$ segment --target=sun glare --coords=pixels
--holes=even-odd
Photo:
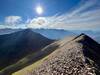
[[[40,16],[43,12],[43,10],[42,6],[38,6],[36,7],[36,11]]]

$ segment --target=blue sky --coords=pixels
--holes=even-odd
[[[54,28],[63,29],[81,29],[79,28],[86,29],[98,29],[100,22],[99,23],[100,15],[100,0],[0,0],[0,26],[1,28],[12,27],[24,27],[41,28],[51,28],[56,29]],[[40,15],[36,13],[36,10],[35,10],[38,5],[41,5],[42,9],[43,7],[44,12]],[[87,25],[90,24],[92,25]]]
[[[78,4],[80,0],[0,0],[0,17],[1,15],[0,20],[3,21],[3,19],[7,16],[15,15],[16,16],[20,16],[24,18],[22,19],[32,18],[36,16],[38,16],[35,11],[35,7],[39,4],[41,4],[43,7],[45,12],[44,12],[42,16],[52,16],[56,14],[57,13],[65,13],[65,12],[70,10],[70,9]]]

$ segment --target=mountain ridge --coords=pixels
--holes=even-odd
[[[69,74],[74,75],[74,74],[78,75],[82,75],[86,74],[85,75],[89,74],[96,75],[94,74],[98,75],[100,74],[99,70],[100,66],[99,64],[100,64],[99,58],[100,60],[99,52],[100,54],[99,48],[100,50],[100,44],[97,43],[97,42],[87,35],[83,33],[81,34],[80,35],[75,37],[65,38],[61,40],[58,40],[46,46],[37,53],[35,55],[31,54],[28,56],[24,58],[27,59],[27,58],[29,59],[25,62],[21,61],[25,59],[20,60],[17,65],[16,64],[8,67],[6,68],[1,72],[0,71],[0,75],[11,75],[14,71],[15,73],[12,75],[35,75],[33,74],[37,75],[39,74],[42,75],[48,75],[46,74],[51,75],[51,74],[54,75],[63,75],[67,74],[67,75]],[[34,67],[36,68],[29,66],[34,69],[28,72],[29,68],[25,70],[24,69],[23,68],[22,70],[23,73],[23,70],[24,70],[24,74],[19,72],[15,72],[15,71],[19,70],[15,68],[20,68],[21,70],[21,68],[16,66],[23,66],[25,67],[24,65],[28,66],[27,64],[31,62],[31,64],[28,65],[31,65],[32,63],[32,61],[34,66],[34,59],[36,59],[37,57],[37,59],[35,63],[40,62],[41,60],[43,61],[36,66],[38,67]],[[25,64],[18,64],[22,62]],[[25,31],[27,32],[27,31],[29,32],[30,30]],[[39,57],[39,61],[38,59]],[[43,58],[40,58],[41,57]],[[83,70],[80,70],[81,69]]]
[[[59,46],[54,52],[50,54],[48,58],[44,59],[40,66],[38,66],[32,70],[28,72],[25,73],[27,73],[26,75],[52,75],[50,74],[55,75],[69,75],[69,74],[73,75],[77,74],[75,75],[96,75],[94,74],[99,75],[100,73],[100,69],[99,71],[100,65],[97,64],[100,64],[99,58],[100,59],[97,55],[94,55],[99,53],[100,45],[91,38],[88,36],[82,33],[82,34],[74,38],[69,41],[66,42],[66,39],[60,40],[62,41],[58,42],[58,44],[62,44],[62,42],[63,40],[63,45]],[[96,47],[92,47],[91,49],[91,45],[93,45]],[[17,75],[16,73],[15,75]],[[24,75],[23,73],[22,75]],[[95,52],[96,51],[98,52]]]

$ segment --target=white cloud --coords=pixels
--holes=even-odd
[[[39,17],[37,18],[29,19],[26,21],[28,29],[29,28],[40,28],[44,27],[47,23],[47,21],[45,17]]]
[[[38,23],[37,19],[30,20],[32,21],[31,25],[28,26],[32,27],[31,26],[34,28],[45,28],[60,29],[64,29],[68,30],[71,29],[69,30],[74,29],[84,29],[82,30],[86,29],[84,30],[88,29],[93,30],[100,28],[100,9],[96,8],[99,6],[100,8],[100,2],[97,2],[100,0],[88,0],[85,2],[82,3],[84,4],[81,3],[80,7],[75,8],[74,10],[70,12],[59,16],[57,15],[55,15],[51,17],[45,17],[46,22],[47,21],[45,25],[39,26],[41,25],[35,25]],[[91,10],[88,9],[91,8]]]
[[[29,19],[25,22],[26,27],[29,28],[41,28],[56,29],[64,29],[68,30],[71,29],[69,30],[78,29],[84,29],[82,30],[86,29],[84,30],[88,29],[92,30],[99,29],[100,27],[100,4],[99,0],[81,0],[84,2],[79,3],[81,4],[77,6],[72,8],[73,9],[69,12],[64,13],[66,14],[59,15],[57,14],[53,16],[47,17],[41,17],[37,18]],[[6,16],[5,23],[12,25],[16,25],[15,24],[20,22],[22,19],[20,16],[8,16],[7,18]]]
[[[19,16],[7,16],[5,19],[5,23],[8,25],[15,25],[21,22],[22,20],[23,19]]]
[[[97,2],[97,0],[86,0],[88,1],[82,0],[82,2],[81,2],[79,7],[75,7],[77,8],[71,12],[70,16],[73,16],[80,13],[81,12],[91,7],[92,6],[94,6]]]

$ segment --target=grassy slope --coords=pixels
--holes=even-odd
[[[49,58],[49,55],[45,57],[44,58],[39,60],[31,65],[24,68],[23,69],[16,72],[11,75],[24,75],[30,72],[35,68],[41,65],[42,62],[48,58]]]
[[[34,63],[39,60],[43,58],[52,52],[57,48],[58,48],[58,45],[57,45],[53,43],[49,45],[43,49],[37,52],[27,56],[19,61],[15,64],[9,66],[0,71],[0,75],[10,75],[15,72],[33,63]]]

